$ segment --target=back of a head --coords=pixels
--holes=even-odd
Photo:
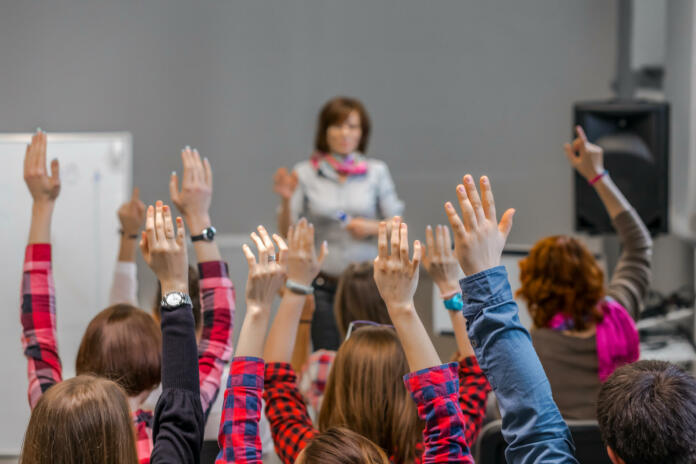
[[[90,464],[133,464],[138,463],[133,428],[126,397],[122,389],[115,383],[109,380],[92,376],[82,375],[59,383],[53,386],[44,393],[33,410],[25,436],[20,459],[21,464],[71,464],[75,463]]]
[[[684,464],[696,462],[696,379],[675,365],[662,361],[639,361],[619,368],[610,376],[600,389],[597,406],[597,416],[601,434],[606,445],[627,464],[656,464],[661,463]]]
[[[391,320],[384,302],[380,295],[374,279],[373,262],[362,262],[360,263],[351,263],[342,274],[338,282],[334,305],[335,317],[341,337],[345,337],[349,325],[352,321],[361,320],[367,320],[383,324],[391,324]]]
[[[296,463],[305,464],[386,464],[390,462],[385,452],[370,440],[346,428],[337,427],[329,429],[313,438],[303,450]]]
[[[395,456],[395,462],[412,462],[416,456],[416,446],[422,436],[423,422],[419,420],[416,407],[403,383],[403,376],[409,372],[408,364],[402,347],[394,330],[386,327],[365,326],[355,330],[339,349],[331,369],[318,419],[320,432],[335,427],[345,427],[369,439]]]
[[[118,304],[109,307],[97,314],[90,322],[81,341],[76,360],[76,374],[92,374],[115,381],[123,388],[128,396],[135,396],[145,391],[154,389],[161,381],[161,354],[162,350],[161,331],[150,314],[130,305]]]
[[[527,257],[520,261],[520,278],[521,286],[515,295],[525,300],[535,326],[539,328],[547,327],[552,318],[559,313],[572,318],[574,330],[584,330],[601,321],[603,315],[597,304],[604,295],[604,274],[594,257],[580,241],[572,237],[564,236],[552,236],[543,239],[536,243]]]

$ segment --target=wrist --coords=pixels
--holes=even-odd
[[[162,296],[164,296],[169,293],[175,292],[179,292],[189,294],[188,284],[187,280],[181,280],[177,279],[175,280],[161,280]]]
[[[587,178],[588,183],[592,186],[595,187],[600,183],[606,181],[608,177],[608,172],[605,168],[603,170],[595,174],[593,177]]]
[[[437,283],[438,288],[442,297],[445,298],[455,293],[461,292],[461,290],[458,281],[446,281],[448,282]]]
[[[32,214],[52,214],[55,204],[55,200],[34,200],[32,207]]]
[[[189,233],[192,235],[196,235],[201,233],[204,229],[210,227],[212,224],[210,217],[206,212],[206,214],[194,215],[188,216],[184,218],[189,229]]]
[[[410,312],[415,312],[415,306],[412,298],[411,300],[399,302],[394,302],[386,303],[387,308],[390,314],[394,313],[394,315],[405,314],[412,313]]]

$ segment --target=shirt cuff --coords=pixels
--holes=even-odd
[[[270,362],[265,365],[264,379],[266,386],[277,382],[288,382],[296,384],[297,376],[290,363],[282,362]]]
[[[115,272],[119,274],[126,275],[130,277],[136,278],[137,272],[137,266],[135,262],[127,261],[117,261],[115,269]]]
[[[264,386],[264,360],[257,357],[235,357],[232,361],[228,378],[228,388],[237,387],[247,387],[262,390]]]
[[[512,292],[509,284],[507,272],[504,266],[497,266],[461,279],[459,283],[462,291],[464,304],[463,314],[467,319],[475,316],[486,307],[493,306],[513,299]]]
[[[410,373],[404,376],[404,384],[411,394],[414,400],[418,404],[422,404],[433,400],[438,397],[443,397],[451,395],[458,395],[459,388],[458,371],[458,363],[449,363],[444,365],[427,368],[419,371]]]
[[[49,269],[51,266],[51,244],[30,244],[26,246],[23,271],[27,271],[43,269]]]

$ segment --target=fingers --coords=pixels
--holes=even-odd
[[[259,225],[257,228],[258,233],[263,242],[265,247],[270,250],[275,250],[275,248],[267,231],[263,225]]]
[[[155,207],[155,216],[154,220],[155,228],[155,239],[158,241],[164,240],[166,236],[164,230],[163,208],[163,204],[161,201],[157,201]]]
[[[483,210],[482,203],[473,178],[471,175],[468,174],[463,177],[464,184],[469,201],[473,209],[476,220],[476,224],[481,223],[485,219],[485,215]]]
[[[409,248],[408,237],[407,224],[401,223],[399,231],[399,254],[402,266],[407,267],[410,263]]]
[[[584,144],[588,142],[588,140],[585,133],[583,128],[579,125],[578,124],[575,128],[578,136],[583,143]]]
[[[295,246],[299,249],[303,249],[303,250],[307,248],[306,244],[307,238],[306,233],[307,225],[307,221],[305,218],[301,218],[294,230],[295,236]]]
[[[188,183],[192,183],[194,181],[193,162],[193,155],[189,146],[186,146],[182,151],[182,159],[183,169],[182,180],[182,184]]]
[[[497,218],[496,213],[494,197],[492,190],[490,181],[487,176],[482,176],[480,179],[480,186],[482,199],[483,209],[484,214],[486,219],[495,223],[497,222]]]
[[[53,159],[50,166],[51,172],[51,180],[52,180],[54,184],[59,183],[60,179],[60,173],[59,162],[57,159]]]
[[[508,236],[512,227],[514,214],[515,214],[515,210],[511,208],[511,209],[506,210],[502,217],[498,226],[499,231],[503,235],[506,240]]]
[[[444,226],[443,227],[444,247],[443,254],[447,256],[451,254],[452,252],[452,244],[450,232],[448,227]]]
[[[427,259],[432,259],[435,253],[435,241],[432,228],[429,224],[426,229],[426,250],[425,255]]]
[[[277,257],[277,262],[281,265],[286,265],[288,251],[288,247],[286,243],[281,236],[277,234],[273,234],[273,239],[278,246],[279,251]]]
[[[322,264],[329,252],[328,248],[328,244],[327,241],[323,241],[322,245],[321,246],[319,256],[317,260],[320,266]]]
[[[178,203],[178,197],[179,193],[178,186],[178,177],[176,171],[172,171],[170,178],[169,185],[170,197],[173,203]]]
[[[184,223],[182,217],[178,216],[176,219],[177,230],[176,233],[176,241],[179,246],[185,248],[185,243],[186,237]]]
[[[168,239],[174,239],[175,235],[174,226],[170,209],[168,205],[163,205],[162,209],[164,230],[164,236]]]
[[[38,159],[37,161],[44,174],[46,169],[46,135],[44,131],[39,130],[37,134],[38,146]]]
[[[422,258],[422,246],[420,240],[414,240],[414,246],[413,259],[410,264],[411,266],[411,272],[413,273],[417,272]]]
[[[24,172],[25,178],[28,173],[29,169],[32,165],[32,153],[30,149],[31,145],[27,144],[25,149],[24,166]]]
[[[460,184],[457,188],[457,195],[460,206],[462,213],[461,219],[467,232],[472,230],[476,225],[476,219],[475,214],[469,200],[468,195],[464,186]]]
[[[145,229],[148,246],[152,246],[156,243],[155,222],[155,208],[151,205],[147,208],[146,224]]]
[[[435,236],[435,254],[442,256],[443,255],[444,247],[443,227],[440,224],[436,227]]]
[[[315,253],[315,229],[313,224],[309,222],[307,230],[307,237],[306,241],[305,246],[308,252]]]
[[[387,225],[386,221],[380,221],[378,228],[378,259],[382,260],[386,260],[388,256],[387,230]]]
[[[194,180],[198,183],[205,183],[205,175],[202,160],[198,151],[194,148],[192,152],[192,158],[193,176]]]
[[[250,248],[247,244],[243,244],[242,249],[248,264],[250,271],[256,264],[256,260],[254,255]]]
[[[460,237],[464,237],[466,233],[465,227],[462,222],[461,218],[460,218],[451,202],[446,202],[444,208],[450,224],[456,236]]]
[[[268,262],[268,254],[265,246],[262,240],[255,232],[251,232],[250,236],[256,245],[259,253],[259,263],[263,265]]]
[[[392,220],[391,247],[391,257],[395,259],[399,257],[400,249],[400,223],[401,225],[400,217],[395,216]]]
[[[295,227],[296,226],[292,225],[288,228],[287,238],[287,242],[290,249],[291,248],[295,249],[296,247],[296,240],[297,240],[295,232]]]
[[[141,252],[146,261],[149,261],[149,250],[148,237],[146,231],[142,231],[141,234],[140,246]]]
[[[569,143],[564,143],[563,148],[566,156],[570,163],[573,164],[576,160],[576,156],[574,151]]]
[[[205,179],[206,184],[211,188],[212,188],[213,181],[212,170],[210,163],[207,157],[206,156],[203,160],[204,171]]]

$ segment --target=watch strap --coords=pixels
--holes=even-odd
[[[161,302],[161,306],[168,309],[172,309],[180,307],[186,305],[192,306],[192,301],[190,297],[187,293],[179,292],[170,292],[163,296]],[[173,293],[180,295],[182,299],[180,304],[176,306],[172,306],[168,304],[166,300],[168,295]]]
[[[310,295],[314,293],[314,288],[310,285],[303,285],[288,279],[286,282],[286,286],[291,292],[302,295]]]

